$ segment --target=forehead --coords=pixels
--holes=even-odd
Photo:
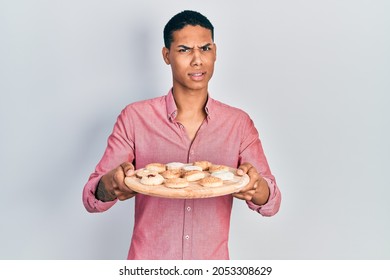
[[[213,42],[211,30],[205,28],[198,25],[196,26],[188,25],[183,28],[179,30],[173,32],[173,40],[172,44],[173,46],[178,45],[184,45],[188,46],[199,45],[205,44]]]

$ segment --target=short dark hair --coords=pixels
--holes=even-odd
[[[171,18],[165,26],[163,33],[164,39],[164,43],[166,48],[170,48],[171,44],[173,40],[173,32],[181,29],[188,25],[196,26],[198,25],[207,29],[211,31],[212,38],[214,41],[214,28],[210,21],[206,17],[200,13],[195,11],[188,10],[184,10]]]

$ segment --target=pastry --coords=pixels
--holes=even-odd
[[[164,177],[163,177],[159,174],[148,174],[150,175],[143,176],[139,182],[145,185],[161,185],[164,181]]]
[[[199,184],[205,187],[218,187],[223,185],[223,180],[219,178],[211,176],[209,176],[204,178],[199,181]]]

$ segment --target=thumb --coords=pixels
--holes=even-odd
[[[125,162],[121,164],[121,166],[126,177],[127,175],[128,177],[134,175],[134,166],[129,162]]]

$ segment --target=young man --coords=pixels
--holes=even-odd
[[[264,216],[273,216],[279,209],[281,196],[265,157],[257,131],[248,115],[239,109],[221,103],[211,98],[208,92],[208,84],[213,74],[216,57],[216,49],[213,26],[205,16],[193,11],[184,11],[174,16],[164,28],[164,46],[162,52],[164,62],[172,67],[173,88],[164,96],[130,104],[120,114],[108,141],[107,149],[84,188],[83,201],[88,212],[99,212],[107,210],[119,200],[124,200],[135,197],[135,221],[128,259],[229,259],[228,238],[233,197],[246,201],[249,207]],[[248,174],[251,181],[239,193],[212,198],[198,199],[171,199],[154,197],[136,193],[124,184],[124,177],[134,175],[134,169],[143,168],[147,163],[192,162],[203,160],[238,168],[241,175]]]

